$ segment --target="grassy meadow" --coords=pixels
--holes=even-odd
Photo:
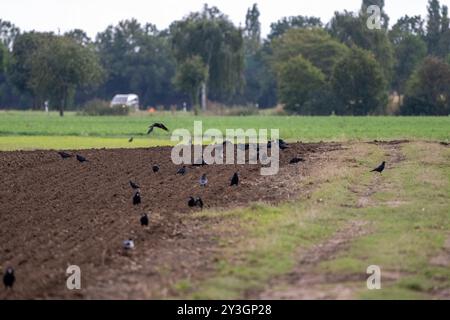
[[[171,130],[178,128],[186,128],[192,131],[194,120],[201,120],[203,124],[203,130],[210,128],[216,128],[225,132],[225,128],[256,128],[276,128],[280,130],[280,136],[289,141],[358,141],[402,139],[446,141],[450,141],[450,117],[296,117],[267,115],[249,116],[200,116],[196,117],[190,114],[178,113],[173,114],[169,113],[143,114],[127,116],[99,116],[95,117],[79,116],[68,111],[62,119],[57,113],[7,111],[0,113],[0,150],[33,149],[76,149],[91,148],[144,147],[170,144],[170,134],[160,130],[155,130],[150,137],[146,135],[147,126],[155,121],[162,122]],[[134,137],[133,143],[127,143],[130,136]]]

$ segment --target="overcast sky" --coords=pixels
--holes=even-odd
[[[90,37],[95,37],[96,33],[103,30],[110,24],[115,24],[121,20],[134,17],[142,23],[150,22],[157,25],[158,29],[165,29],[172,21],[182,18],[190,12],[200,10],[205,2],[216,6],[223,12],[227,14],[236,25],[243,24],[247,8],[257,2],[261,13],[260,19],[264,36],[270,29],[270,23],[275,21],[284,16],[299,15],[319,16],[325,24],[333,15],[334,11],[341,11],[345,9],[355,11],[359,9],[361,0],[261,0],[228,0],[216,1],[194,0],[66,0],[0,0],[0,19],[11,21],[23,30],[53,31],[57,33],[59,28],[63,32],[76,28],[84,29]],[[427,0],[386,0],[386,11],[391,19],[391,25],[400,17],[406,14],[411,15],[421,14],[425,18]],[[440,0],[441,4],[450,5],[450,0]]]

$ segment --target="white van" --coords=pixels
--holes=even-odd
[[[111,107],[119,105],[120,106],[127,106],[136,111],[140,110],[139,109],[139,99],[138,95],[134,94],[118,94],[113,97],[113,98],[111,102]]]

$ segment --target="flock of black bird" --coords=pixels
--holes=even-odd
[[[8,267],[3,277],[3,283],[6,289],[12,289],[16,279],[13,267]],[[140,186],[136,183],[130,180],[129,183],[132,189],[135,190],[132,200],[133,205],[137,205],[141,204]],[[190,196],[187,203],[190,208],[197,207],[203,209],[204,204],[202,198]],[[149,217],[147,213],[143,213],[139,219],[141,226],[145,227],[149,227]],[[150,134],[154,128],[159,128],[166,131],[169,131],[165,125],[161,123],[155,123],[150,125],[147,134]],[[132,238],[123,241],[123,250],[129,250],[134,249],[134,243]],[[231,178],[230,183],[231,187],[239,185],[239,177],[238,172],[235,172]],[[379,166],[369,172],[377,172],[381,174],[384,171],[386,162],[384,161]],[[207,187],[208,181],[206,174],[203,174],[199,181],[201,187]],[[65,159],[73,157],[73,155],[64,151],[59,151],[58,153],[62,159]],[[289,148],[288,144],[281,139],[278,140],[279,148],[282,150]],[[177,170],[176,174],[183,176],[187,173],[187,166],[183,166]],[[306,161],[303,158],[295,157],[290,160],[289,164],[295,164]],[[77,154],[76,153],[76,158],[80,163],[89,162],[84,156]],[[160,167],[156,164],[152,166],[152,170],[155,174],[160,171]],[[194,165],[207,165],[202,158],[201,161],[196,161]],[[249,151],[250,144],[245,144],[244,149]],[[273,142],[269,141],[266,147],[271,148]],[[130,137],[129,142],[133,142],[133,137]],[[224,145],[231,142],[225,140]],[[257,151],[259,155],[259,146],[257,146]]]

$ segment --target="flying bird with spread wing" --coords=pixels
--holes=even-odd
[[[150,124],[147,134],[150,134],[153,130],[155,128],[159,128],[168,132],[170,130],[162,123],[153,123],[151,126]]]

